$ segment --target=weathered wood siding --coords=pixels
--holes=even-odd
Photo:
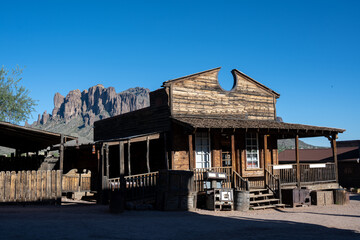
[[[235,87],[230,91],[226,91],[221,88],[218,82],[218,69],[193,76],[172,82],[170,88],[171,103],[172,115],[229,115],[246,119],[275,120],[275,95],[255,83],[250,81],[240,74],[235,73]]]
[[[19,172],[11,171],[4,171],[0,172],[0,203],[5,202],[33,202],[56,201],[54,200],[60,201],[62,192],[61,193],[62,186],[61,182],[62,172],[61,170],[51,170],[44,171],[40,170],[38,171],[17,171]]]
[[[170,111],[168,105],[161,105],[159,106],[149,107],[110,118],[95,122],[94,125],[94,141],[116,139],[124,137],[147,134],[148,133],[161,132],[168,131],[170,127]]]
[[[77,172],[77,169],[73,169],[68,172],[68,173],[63,175],[62,182],[62,192],[81,192],[79,191],[87,192],[91,191],[91,170],[86,173],[81,173],[81,174]]]
[[[172,140],[172,157],[173,157],[172,161],[173,165],[172,166],[172,170],[189,170],[190,168],[189,149],[188,136],[182,127],[177,125],[173,125],[172,128],[173,139]]]

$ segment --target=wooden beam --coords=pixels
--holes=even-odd
[[[265,188],[268,183],[267,175],[265,170],[268,170],[268,165],[267,148],[268,148],[267,144],[268,146],[267,139],[268,141],[267,136],[268,135],[264,134],[263,141],[263,149],[264,147],[263,151],[264,155],[263,157],[264,161],[264,178]]]
[[[150,173],[150,169],[149,156],[149,143],[150,141],[148,136],[146,140],[147,146],[146,158],[147,164],[147,169],[148,173]]]
[[[136,137],[129,137],[128,139],[126,138],[124,139],[130,141],[132,143],[138,142],[142,142],[147,141],[147,138],[149,138],[149,140],[155,140],[160,138],[160,134],[158,133],[154,134],[151,134],[146,136]],[[121,141],[125,141],[124,140],[120,140],[120,141],[118,141],[108,142],[107,143],[109,146],[118,145],[120,142]]]
[[[124,150],[124,143],[125,142],[121,141],[119,143],[119,154],[120,176],[120,189],[123,189],[125,186],[124,176],[125,174],[125,162],[124,155],[125,157]]]
[[[188,146],[189,150],[188,148],[189,158],[189,170],[193,170],[195,167],[194,157],[193,144],[193,136],[194,135],[190,134],[188,136]]]
[[[101,179],[102,187],[101,189],[103,190],[105,188],[103,178],[104,180],[105,172],[105,160],[104,145],[102,145],[101,150]]]
[[[267,152],[268,146],[268,136],[265,134],[263,138],[264,144],[264,168],[268,170],[267,168],[268,166],[268,156]]]
[[[235,136],[233,133],[230,138],[231,142],[231,156],[232,166],[233,170],[236,170],[236,164],[235,155],[236,157],[235,152],[236,154],[235,150],[236,152],[235,147]]]
[[[167,142],[167,134],[165,133],[163,133],[164,141],[164,149],[165,165],[167,170],[169,170],[169,159],[168,155]]]
[[[106,143],[105,148],[105,152],[106,168],[106,177],[109,178],[109,166],[110,168],[109,161],[109,147]]]
[[[296,179],[297,177],[297,183],[299,189],[301,184],[300,181],[301,183],[300,167],[299,150],[299,137],[300,136],[296,135],[295,140],[295,156],[297,169],[296,173],[297,173]]]
[[[119,143],[119,173],[121,175],[119,176],[124,175],[125,171],[124,154],[124,143],[125,142],[121,141]]]
[[[131,151],[130,153],[131,148],[129,147],[131,147],[131,143],[129,139],[127,143],[128,145],[128,174],[130,177],[131,173]]]
[[[63,164],[64,166],[64,136],[62,133],[60,136],[60,151],[59,155],[60,159],[59,158],[60,162],[60,170],[64,171],[62,170],[64,170]]]
[[[333,134],[331,138],[331,143],[332,151],[335,167],[335,176],[337,184],[339,182],[338,175],[338,167],[337,150],[336,140],[337,138],[337,134]]]

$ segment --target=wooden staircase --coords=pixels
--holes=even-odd
[[[279,199],[275,198],[275,197],[272,191],[268,189],[250,189],[250,209],[255,210],[261,209],[285,207],[285,204],[281,204]]]

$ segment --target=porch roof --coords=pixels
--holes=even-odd
[[[275,121],[271,120],[247,120],[241,119],[231,118],[231,116],[213,116],[209,117],[191,116],[176,116],[172,117],[174,121],[181,125],[195,129],[198,128],[203,128],[207,129],[211,128],[222,129],[247,129],[265,130],[270,133],[274,134],[278,134],[282,138],[289,138],[295,135],[299,135],[299,137],[329,136],[333,134],[341,133],[345,131],[345,129],[332,128],[299,124],[280,122]]]
[[[23,152],[29,152],[41,150],[47,148],[48,146],[52,146],[61,142],[61,133],[55,133],[38,129],[31,128],[0,121],[0,146],[2,146],[21,150]],[[64,135],[64,143],[71,140],[75,140],[78,138],[68,135]]]

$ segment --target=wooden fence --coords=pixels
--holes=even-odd
[[[61,182],[62,172],[61,170],[49,170],[45,171],[41,170],[37,171],[33,170],[34,171],[17,171],[19,172],[12,171],[0,172],[0,202],[39,202],[60,200],[62,192]]]
[[[125,193],[127,200],[135,200],[147,198],[155,197],[156,192],[156,188],[158,180],[159,172],[152,172],[150,173],[140,174],[136,175],[126,176],[124,177],[126,189]],[[120,190],[120,178],[112,178],[108,180],[109,186],[111,191],[115,191]]]
[[[68,173],[63,175],[62,184],[62,192],[82,192],[91,191],[91,171],[89,171],[85,173],[77,173],[77,169],[73,169],[68,172]]]

